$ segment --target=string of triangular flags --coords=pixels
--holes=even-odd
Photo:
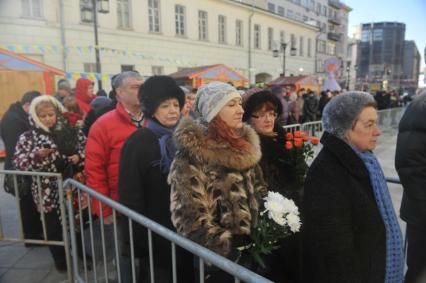
[[[66,46],[50,44],[0,44],[0,47],[15,53],[40,53],[44,54],[48,53],[53,54],[60,54],[65,50],[66,54],[76,54],[81,56],[95,53],[95,46],[64,45]],[[163,63],[175,64],[180,67],[185,66],[191,67],[200,66],[200,63],[188,60],[188,56],[182,56],[182,58],[176,59],[172,59],[154,54],[130,51],[115,48],[101,47],[98,46],[101,56],[106,55],[111,55],[143,60],[160,62]],[[81,73],[87,76],[94,76],[90,74],[100,77],[108,75],[105,74],[89,73]],[[246,69],[240,68],[233,68],[237,71],[243,71]],[[77,75],[70,75],[75,77]]]

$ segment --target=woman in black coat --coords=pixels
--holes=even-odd
[[[309,169],[304,188],[303,210],[303,282],[318,282],[337,283],[346,282],[402,282],[404,259],[402,244],[402,237],[383,173],[377,160],[371,152],[375,147],[380,131],[377,127],[377,114],[373,97],[367,93],[355,92],[348,92],[331,100],[324,109],[323,124],[325,131],[321,139],[323,147]]]
[[[276,124],[276,118],[280,116],[282,110],[280,101],[274,95],[268,91],[261,91],[251,95],[245,99],[243,120],[251,125],[259,135],[261,146],[262,156],[259,164],[262,169],[264,179],[267,184],[268,191],[278,192],[285,197],[294,201],[298,207],[300,205],[303,184],[300,184],[297,180],[295,169],[289,162],[285,147],[286,139],[284,129]],[[268,277],[275,282],[299,282],[299,253],[300,239],[298,234],[294,234],[285,239],[281,243],[281,248],[268,257]]]
[[[176,150],[172,135],[175,127],[180,117],[180,112],[185,102],[185,97],[183,92],[177,85],[172,78],[165,76],[157,76],[149,79],[142,85],[139,91],[139,98],[145,118],[148,119],[147,128],[141,128],[130,136],[122,148],[119,169],[119,202],[133,210],[170,229],[174,230],[171,220],[170,208],[170,187],[167,183],[167,176]],[[156,282],[172,282],[172,275],[171,242],[153,233],[154,273]],[[149,267],[147,230],[139,225],[135,225],[133,238],[135,245],[135,254],[140,260],[140,274],[138,282],[149,282],[150,278]],[[192,271],[193,262],[190,254],[177,247],[176,252],[178,282],[191,282],[194,278]],[[124,244],[128,246],[128,222],[123,220],[122,225]],[[125,253],[125,257],[131,253]]]

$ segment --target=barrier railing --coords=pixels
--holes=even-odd
[[[0,170],[0,175],[4,175],[5,179],[7,175],[12,176],[13,180],[13,189],[15,193],[15,199],[18,216],[19,226],[19,237],[6,236],[3,229],[0,214],[0,241],[4,241],[31,244],[62,246],[64,247],[68,273],[68,278],[69,282],[73,282],[73,275],[71,271],[71,260],[68,229],[65,205],[65,200],[63,190],[63,183],[61,174],[56,173],[40,172],[19,171],[5,170]],[[40,217],[42,228],[43,239],[25,239],[24,232],[23,219],[21,213],[21,206],[20,199],[21,197],[18,188],[18,176],[30,176],[36,179],[39,201],[38,211],[40,212]],[[40,177],[52,177],[57,179],[57,183],[59,198],[59,205],[62,222],[62,227],[63,241],[54,241],[48,239],[46,222],[44,209],[42,209],[42,203],[41,184]]]
[[[315,122],[311,122],[303,123],[301,129],[302,131],[307,133],[311,136],[317,136],[317,137],[321,135],[323,131],[322,121],[313,121]]]
[[[171,252],[173,283],[177,282],[176,245],[188,251],[199,258],[199,282],[204,282],[205,274],[205,265],[212,265],[224,271],[235,278],[235,282],[242,280],[249,283],[254,282],[262,283],[271,282],[267,279],[213,252],[212,251],[189,240],[124,206],[117,202],[112,200],[84,185],[74,180],[67,179],[64,184],[67,194],[67,206],[71,231],[75,230],[74,217],[73,200],[71,190],[76,189],[79,194],[83,193],[87,194],[88,198],[90,240],[92,252],[93,270],[92,275],[97,283],[96,256],[94,249],[94,241],[93,220],[91,214],[91,199],[93,198],[111,207],[112,211],[113,222],[115,266],[118,282],[124,282],[122,269],[123,265],[119,243],[120,232],[117,226],[117,214],[120,214],[120,218],[127,217],[130,246],[131,278],[132,282],[136,282],[135,245],[133,237],[133,223],[141,225],[147,229],[148,236],[150,281],[154,283],[154,277],[155,273],[152,232],[170,241],[172,253]],[[71,241],[74,277],[80,282],[88,282],[89,276],[85,261],[84,263],[84,275],[80,275],[78,267],[77,244],[76,234],[71,233]],[[102,205],[100,205],[100,231],[102,243],[103,271],[106,282],[108,282],[110,271],[107,265],[104,224],[102,209]],[[78,201],[81,209],[81,199],[79,196]],[[87,242],[82,237],[82,243]],[[84,232],[80,236],[85,237]],[[80,217],[83,213],[79,213]]]

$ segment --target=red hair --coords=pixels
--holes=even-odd
[[[235,129],[231,128],[217,115],[208,125],[208,131],[207,138],[212,139],[219,142],[225,142],[229,143],[231,147],[240,150],[249,151],[252,145],[236,133]]]

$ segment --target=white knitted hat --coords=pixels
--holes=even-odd
[[[228,84],[220,82],[210,82],[210,83],[203,85],[198,89],[197,94],[197,99],[196,103],[198,111],[207,122],[210,122],[221,110],[229,101],[235,98],[241,98],[241,96],[237,90],[232,86]]]

